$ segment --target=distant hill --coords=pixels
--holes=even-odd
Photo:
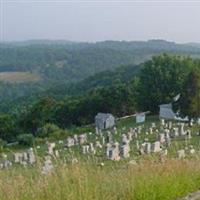
[[[14,42],[8,42],[0,43],[0,99],[2,106],[7,109],[12,107],[10,105],[6,108],[5,104],[21,101],[21,99],[26,102],[27,98],[35,98],[40,95],[50,94],[59,98],[68,95],[78,95],[95,88],[114,84],[119,81],[123,82],[128,81],[140,70],[140,64],[149,59],[154,55],[165,53],[192,56],[190,57],[200,58],[200,49],[197,44],[179,44],[163,40],[135,41],[107,41],[91,43],[66,41],[62,40],[55,41],[49,40],[30,40],[32,41]]]
[[[57,84],[50,87],[44,92],[43,93],[44,95],[48,95],[59,98],[66,96],[75,96],[84,94],[91,90],[98,88],[110,86],[119,83],[126,83],[130,81],[139,73],[141,66],[142,65],[125,65],[119,67],[112,71],[108,70],[101,72],[97,73],[94,75],[90,76],[87,78],[78,82],[69,84],[65,83]]]
[[[200,48],[200,43],[186,43],[186,45],[191,47]]]
[[[113,70],[121,65],[138,64],[148,59],[153,55],[163,53],[183,54],[197,57],[200,56],[200,48],[183,44],[179,44],[162,40],[136,41],[131,42],[123,41],[108,41],[92,43],[82,43],[65,41],[37,40],[32,41],[1,43],[0,46],[0,72],[7,72],[11,71],[20,72],[32,72],[41,76],[41,80],[59,82],[62,80],[70,82],[73,81],[79,81],[84,79],[99,72],[107,70]]]

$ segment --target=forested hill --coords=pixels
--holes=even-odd
[[[70,84],[65,82],[56,84],[50,87],[44,92],[43,91],[43,95],[47,95],[51,96],[55,98],[61,98],[67,95],[70,96],[76,96],[84,94],[94,89],[111,86],[114,85],[122,83],[126,83],[130,81],[135,77],[133,76],[137,76],[140,70],[141,66],[141,64],[139,65],[127,65],[121,66],[112,71],[110,70],[106,70],[95,74],[83,80],[73,83]]]
[[[74,96],[81,95],[93,89],[114,85],[118,83],[125,83],[131,80],[135,73],[140,70],[140,63],[150,59],[153,55],[158,54],[166,53],[182,55],[188,55],[192,57],[200,57],[200,47],[189,44],[177,44],[173,42],[169,42],[162,40],[156,40],[131,42],[123,41],[108,41],[92,43],[71,42],[67,41],[33,40],[34,41],[0,43],[0,112],[7,112],[12,110],[22,104],[31,102],[39,97],[49,95],[58,99],[67,96]]]
[[[108,41],[92,43],[82,43],[63,41],[37,41],[32,41],[9,43],[0,43],[0,72],[30,72],[35,75],[38,75],[38,79],[33,80],[54,81],[62,80],[69,81],[78,81],[105,70],[113,70],[121,65],[136,64],[140,63],[150,58],[154,54],[159,54],[165,52],[195,56],[200,57],[200,48],[192,46],[159,40],[152,40],[145,42]],[[9,77],[12,81],[12,75],[11,78]]]
[[[141,66],[139,65],[125,65],[119,67],[114,70],[108,70],[101,72],[95,74],[83,80],[71,83],[66,82],[62,81],[44,86],[42,83],[28,83],[24,84],[22,83],[18,84],[6,83],[0,83],[0,98],[1,96],[0,112],[6,112],[13,113],[17,112],[23,108],[23,105],[27,106],[28,105],[40,98],[47,97],[45,96],[51,97],[55,99],[60,100],[70,96],[78,96],[83,95],[90,91],[94,89],[99,89],[101,88],[113,86],[117,84],[127,83],[132,80],[136,76],[137,76],[140,70]]]
[[[73,81],[79,81],[90,76],[102,71],[107,70],[112,70],[122,65],[139,63],[150,57],[147,55],[138,55],[137,52],[130,51],[126,51],[115,48],[101,47],[97,44],[80,44],[80,47],[78,44],[70,45],[36,45],[18,46],[4,46],[0,48],[0,72],[30,72],[35,75],[38,75],[42,81],[46,82],[48,81],[55,82],[63,80],[68,82]]]

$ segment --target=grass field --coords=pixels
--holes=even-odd
[[[39,75],[33,73],[27,72],[1,72],[0,75],[0,81],[2,81],[14,83],[31,82],[36,82],[42,79],[41,78]]]
[[[168,159],[165,163],[161,163],[154,160],[142,160],[138,165],[132,165],[127,163],[115,162],[109,164],[102,167],[98,166],[97,163],[89,161],[76,164],[70,164],[64,165],[58,164],[53,173],[46,176],[41,175],[38,164],[38,168],[14,168],[0,172],[0,199],[3,200],[81,200],[103,200],[125,200],[129,199],[134,200],[172,200],[185,195],[189,192],[198,190],[200,183],[200,170],[199,159],[195,160],[182,160]]]

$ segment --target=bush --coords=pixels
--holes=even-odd
[[[46,124],[41,128],[38,130],[37,135],[37,136],[42,138],[53,137],[53,139],[55,135],[55,138],[59,137],[59,136],[62,131],[62,129],[61,129],[57,126],[54,124],[48,123]]]
[[[0,140],[0,150],[1,152],[4,148],[6,146],[7,142],[1,139]]]
[[[32,146],[34,142],[34,136],[31,134],[22,134],[17,137],[17,141],[18,141],[20,145],[28,146]]]

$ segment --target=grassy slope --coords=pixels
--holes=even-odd
[[[169,149],[169,155],[164,162],[160,162],[160,158],[158,154],[139,156],[133,152],[131,154],[131,159],[122,160],[118,162],[105,161],[105,166],[101,167],[98,163],[102,162],[102,158],[97,156],[93,157],[74,152],[74,156],[79,157],[79,163],[73,164],[69,161],[72,156],[72,152],[65,151],[63,156],[67,159],[67,166],[62,159],[55,161],[55,171],[47,176],[41,175],[40,169],[42,163],[38,162],[36,167],[22,168],[17,166],[7,170],[0,171],[0,199],[5,200],[9,199],[14,200],[34,200],[32,199],[43,200],[47,199],[54,200],[89,200],[98,199],[113,200],[117,199],[150,200],[171,200],[185,195],[189,192],[198,190],[200,183],[200,156],[199,151],[195,155],[184,160],[180,160],[174,159],[174,153],[183,146],[184,141],[173,140],[173,149]],[[130,119],[120,120],[117,124],[118,129],[132,127],[136,126],[134,118],[128,118]],[[67,133],[79,133],[92,130],[92,125],[86,127],[69,129]],[[157,116],[149,116],[145,125],[147,127],[153,122],[159,123]],[[197,135],[192,138],[191,144],[195,145],[196,150],[199,148]],[[131,165],[128,161],[132,159],[137,160],[138,165]],[[147,137],[143,133],[141,137]],[[44,147],[39,151],[44,151]]]
[[[184,195],[192,191],[198,190],[200,183],[200,171],[199,160],[187,161],[170,160],[169,158],[164,164],[152,160],[146,161],[142,161],[137,165],[114,163],[109,166],[100,167],[90,162],[84,162],[76,164],[60,165],[55,170],[53,173],[46,176],[41,175],[38,169],[20,169],[18,168],[0,172],[0,200],[48,200],[90,200],[97,199],[114,200],[118,199],[123,200],[131,199],[136,200],[171,200]]]

